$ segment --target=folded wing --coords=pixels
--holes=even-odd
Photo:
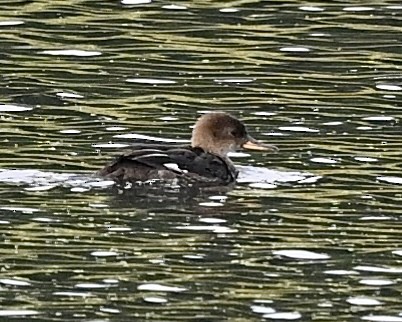
[[[145,149],[138,149],[122,155],[99,172],[100,175],[119,181],[144,181],[152,179],[182,179],[186,181],[219,183],[227,184],[236,180],[237,173],[233,166],[218,156],[208,153],[199,148],[189,148]]]

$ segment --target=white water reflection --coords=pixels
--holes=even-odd
[[[151,297],[144,297],[143,299],[144,301],[149,303],[160,304],[166,303],[169,301],[165,298],[153,296],[149,296]]]
[[[237,12],[240,10],[236,8],[223,8],[218,10],[222,13],[232,13]]]
[[[215,79],[214,82],[219,83],[247,83],[255,81],[255,79],[249,78],[230,78],[226,79]]]
[[[110,142],[111,143],[97,144],[93,144],[92,147],[97,148],[110,148],[114,149],[121,148],[125,148],[129,146],[129,144],[118,143],[114,143]]]
[[[386,267],[370,266],[366,266],[360,265],[362,266],[357,266],[353,268],[359,271],[374,272],[380,273],[399,274],[401,274],[402,272],[402,268]]]
[[[133,5],[148,4],[152,2],[151,0],[123,0],[120,2],[124,5]]]
[[[0,104],[0,112],[20,112],[32,110],[33,108],[31,107],[19,105],[9,104]]]
[[[34,192],[46,191],[50,190],[56,187],[57,186],[53,184],[51,185],[45,185],[41,186],[27,187],[23,189],[26,191],[36,191]]]
[[[239,176],[237,181],[240,183],[249,183],[252,187],[256,188],[267,189],[275,188],[274,183],[314,183],[318,181],[321,177],[308,172],[288,171],[273,170],[268,168],[249,166],[236,166],[239,171]]]
[[[129,78],[131,79],[127,79],[126,82],[143,84],[158,85],[162,85],[175,84],[176,82],[172,80],[162,79],[143,78]]]
[[[7,21],[0,21],[0,27],[3,26],[14,26],[24,24],[24,21],[16,20],[11,20]]]
[[[366,117],[362,118],[362,120],[369,121],[391,121],[395,120],[395,118],[390,116],[372,116],[370,117]]]
[[[344,275],[348,276],[349,275],[358,275],[360,274],[356,271],[350,270],[337,269],[339,270],[328,270],[324,271],[325,274],[334,275],[340,275],[340,276]]]
[[[60,130],[59,133],[66,134],[78,134],[82,132],[80,130],[72,129],[66,129],[64,130]]]
[[[209,207],[220,207],[224,205],[223,203],[218,202],[214,202],[210,201],[212,202],[203,202],[199,203],[200,206]]]
[[[360,296],[358,297],[351,297],[346,300],[349,304],[361,306],[375,306],[384,304],[376,299]]]
[[[58,92],[60,93],[56,93],[56,96],[63,98],[84,98],[84,96],[78,94],[66,92]]]
[[[1,207],[0,209],[3,210],[7,210],[15,212],[20,212],[26,214],[32,214],[32,213],[40,211],[40,210],[36,208],[20,207]]]
[[[180,226],[176,226],[176,229],[184,230],[197,231],[209,231],[217,234],[236,233],[238,232],[238,229],[231,228],[226,226],[218,225],[209,225],[211,226],[203,225],[192,225],[187,224]]]
[[[287,52],[309,52],[310,50],[309,48],[301,47],[284,47],[280,48],[280,51]]]
[[[26,310],[23,309],[19,310],[0,310],[0,316],[28,316],[40,314],[38,311],[34,310]]]
[[[355,12],[368,11],[374,10],[374,8],[370,7],[366,7],[360,6],[362,7],[357,6],[355,7],[349,7],[343,8],[343,11]]]
[[[35,170],[10,170],[0,169],[0,182],[11,184],[25,184],[31,186],[29,187],[23,188],[28,191],[44,191],[52,189],[58,186],[71,187],[72,189],[77,188],[88,190],[95,188],[106,188],[116,183],[110,180],[106,180],[92,175],[83,176],[79,176],[75,174],[58,173]]]
[[[118,253],[114,251],[93,251],[91,254],[91,256],[99,257],[103,257],[118,256]]]
[[[310,161],[317,163],[332,164],[334,164],[338,162],[338,161],[335,160],[330,158],[316,157],[315,158],[311,158]]]
[[[74,286],[77,288],[82,288],[95,289],[99,289],[111,287],[110,286],[109,284],[93,283],[78,283]]]
[[[253,305],[249,308],[255,313],[264,314],[268,314],[275,313],[275,310],[273,308],[260,305]]]
[[[86,57],[97,56],[102,55],[102,53],[98,51],[90,51],[82,50],[70,49],[68,50],[46,50],[41,52],[42,54],[58,56],[73,56]]]
[[[83,292],[65,291],[58,291],[60,292],[55,292],[51,294],[58,296],[72,297],[76,297],[85,298],[94,296],[92,293],[88,292]]]
[[[304,132],[309,133],[307,132],[315,133],[319,132],[319,130],[306,127],[298,126],[287,126],[285,127],[279,127],[279,130],[285,131],[298,132]]]
[[[300,10],[312,12],[320,12],[324,11],[324,9],[319,7],[311,6],[302,6],[298,8],[300,9]]]
[[[140,134],[134,133],[129,133],[127,134],[122,134],[114,135],[115,138],[134,139],[138,139],[154,141],[160,142],[175,143],[189,143],[190,141],[191,140],[178,139],[174,139],[158,137]]]
[[[377,279],[371,278],[373,279],[363,279],[359,281],[359,284],[374,286],[385,286],[395,284],[396,282],[391,280],[385,279]]]
[[[366,162],[377,162],[378,160],[379,159],[368,157],[355,157],[353,158],[357,161]]]
[[[379,180],[382,181],[389,183],[396,184],[402,184],[402,177],[383,176],[380,176],[376,178]]]
[[[171,4],[169,5],[164,5],[163,4],[162,9],[173,10],[187,10],[187,7],[186,6],[178,5]]]
[[[395,85],[391,84],[379,84],[375,86],[377,87],[376,88],[383,90],[396,91],[402,91],[402,86]]]
[[[362,320],[368,321],[381,322],[402,322],[402,317],[386,315],[369,315],[368,316],[364,316],[363,315]]]
[[[169,286],[155,283],[145,283],[147,284],[142,284],[137,287],[138,290],[145,291],[150,291],[169,292],[175,292],[173,293],[179,292],[183,292],[187,290],[186,288],[180,287]]]
[[[264,313],[263,318],[274,320],[294,320],[299,319],[302,317],[300,313],[298,312],[279,312],[277,313],[265,314]]]
[[[329,255],[322,253],[318,253],[310,251],[302,250],[277,250],[279,251],[274,251],[273,254],[290,258],[304,260],[302,259],[311,260],[320,260],[329,259],[330,257]]]
[[[14,279],[0,279],[0,284],[16,286],[31,286],[32,284],[26,281]]]
[[[72,192],[83,192],[88,191],[94,188],[100,189],[109,187],[115,185],[114,181],[100,178],[93,174],[82,175],[63,173],[59,173],[36,170],[12,170],[0,169],[0,182],[19,185],[24,184],[29,185],[23,190],[37,192],[51,190],[59,186],[66,187],[70,187]],[[274,170],[262,167],[244,166],[237,166],[239,172],[238,183],[245,183],[250,185],[250,187],[261,189],[271,189],[276,188],[278,184],[285,183],[300,183],[311,184],[317,182],[321,177],[307,172],[287,171]],[[225,198],[221,196],[216,196],[216,199],[210,198],[211,202],[205,202],[199,205],[209,207],[213,207],[222,206]],[[112,147],[117,146],[114,143]]]

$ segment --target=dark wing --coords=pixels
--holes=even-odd
[[[120,181],[145,181],[151,179],[155,179],[159,178],[158,173],[164,174],[162,171],[167,169],[163,164],[172,162],[170,156],[163,151],[154,149],[143,149],[139,150],[131,151],[120,156],[110,164],[106,166],[101,170],[99,172],[100,175]],[[176,178],[173,174],[170,178]]]
[[[229,163],[217,156],[209,153],[204,152],[201,148],[189,148],[185,149],[173,149],[166,152],[174,162],[178,165],[180,169],[187,171],[187,177],[193,178],[196,181],[228,183],[234,182],[237,176],[237,172],[232,164]]]
[[[120,181],[145,181],[151,179],[168,179],[181,178],[187,181],[204,182],[213,182],[226,184],[235,181],[237,174],[233,167],[221,158],[205,152],[201,149],[197,148],[175,148],[166,150],[154,149],[144,149],[132,151],[119,157],[113,162],[100,171],[99,174]]]

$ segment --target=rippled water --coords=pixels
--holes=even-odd
[[[401,296],[402,253],[401,222],[402,181],[401,168],[401,100],[402,88],[401,63],[402,6],[396,1],[310,3],[250,1],[181,2],[123,1],[102,2],[78,1],[18,1],[0,4],[1,71],[0,120],[0,232],[1,236],[0,315],[24,320],[73,321],[184,320],[204,321],[239,320],[402,321]],[[125,190],[95,176],[94,172],[133,142],[149,140],[187,143],[193,122],[204,111],[227,110],[245,121],[254,137],[279,146],[279,154],[239,153],[232,156],[240,171],[239,182],[233,190],[208,192],[147,184]]]

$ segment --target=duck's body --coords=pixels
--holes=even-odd
[[[240,147],[259,150],[276,150],[276,147],[259,143],[249,136],[245,127],[240,121],[226,113],[210,113],[201,117],[195,125],[192,136],[191,146],[183,147],[175,147],[158,145],[140,146],[134,150],[122,155],[109,165],[102,169],[98,174],[119,181],[144,181],[156,179],[180,179],[184,181],[227,185],[236,181],[238,172],[228,157],[228,152],[233,151]]]
[[[235,181],[238,173],[233,165],[220,157],[207,152],[200,148],[194,148],[190,146],[180,148],[176,147],[172,148],[169,147],[154,149],[145,146],[133,151],[129,152],[120,156],[111,164],[101,170],[100,174],[118,181],[145,181],[155,179],[169,180],[170,179],[182,179],[191,182],[199,182],[224,184],[228,184]]]

